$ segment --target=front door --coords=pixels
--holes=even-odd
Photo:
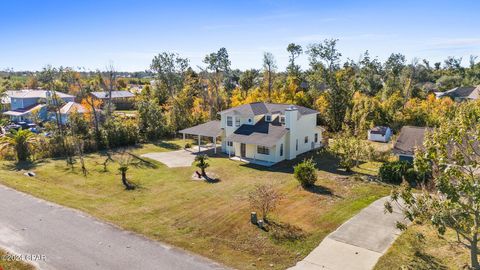
[[[241,152],[240,150],[241,154],[240,152],[242,158],[244,158],[246,155],[246,145],[243,143],[241,143],[240,146],[241,150],[240,148]]]

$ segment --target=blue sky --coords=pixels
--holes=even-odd
[[[465,66],[471,54],[480,56],[480,21],[478,17],[480,1],[305,1],[266,1],[130,1],[126,0],[108,1],[46,1],[11,1],[3,0],[0,9],[0,69],[11,68],[15,70],[37,70],[46,65],[80,67],[91,70],[103,69],[111,63],[119,70],[134,71],[147,69],[154,55],[163,51],[172,51],[190,59],[192,67],[202,66],[202,59],[208,53],[226,47],[230,55],[233,68],[261,68],[262,52],[268,51],[274,53],[280,70],[286,67],[288,58],[286,47],[289,43],[294,42],[303,46],[329,38],[339,38],[338,46],[344,57],[356,60],[366,50],[383,61],[392,52],[404,53],[409,61],[415,57],[428,59],[432,62],[441,61],[448,56],[463,56]],[[299,60],[303,67],[307,68],[307,56],[303,55]]]

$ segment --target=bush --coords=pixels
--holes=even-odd
[[[305,188],[312,187],[316,181],[317,177],[315,165],[312,159],[307,159],[309,160],[305,160],[294,167],[294,175],[296,179],[300,182],[301,186]]]
[[[191,143],[186,143],[184,147],[186,149],[191,148],[192,147]]]
[[[415,184],[418,178],[416,172],[413,167],[413,164],[405,161],[395,161],[393,162],[387,162],[382,165],[379,170],[379,176],[381,181],[388,183],[397,184],[401,184],[404,179],[411,184]]]

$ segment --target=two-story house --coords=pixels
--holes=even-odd
[[[3,112],[3,115],[10,117],[11,120],[15,122],[30,122],[35,114],[39,120],[46,121],[49,117],[47,107],[47,105],[52,103],[56,100],[61,100],[66,103],[73,102],[75,98],[74,96],[59,92],[55,92],[56,98],[53,97],[53,92],[49,90],[35,90],[25,89],[27,90],[7,91],[7,96],[10,100],[9,104],[10,108],[8,111]]]
[[[194,127],[180,131],[179,133],[213,137],[215,142],[217,137],[221,137],[221,148],[223,152],[242,160],[270,165],[285,160],[290,160],[305,152],[321,147],[322,135],[322,129],[317,124],[317,111],[305,107],[294,105],[257,102],[228,109],[220,112],[220,121],[213,121]]]

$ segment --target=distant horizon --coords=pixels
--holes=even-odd
[[[204,2],[188,1],[159,3],[155,1],[102,1],[98,3],[92,0],[83,1],[78,3],[52,0],[39,2],[26,0],[6,2],[3,6],[8,12],[0,18],[0,26],[4,42],[0,43],[0,70],[11,69],[15,71],[40,71],[44,66],[84,68],[88,71],[104,70],[110,63],[120,72],[140,72],[148,70],[154,56],[164,51],[177,53],[182,57],[190,59],[190,66],[198,71],[204,56],[224,46],[228,51],[233,69],[261,69],[263,52],[274,53],[279,70],[285,70],[288,63],[287,45],[292,42],[301,45],[306,52],[307,45],[332,38],[339,39],[338,48],[342,54],[342,62],[350,59],[357,61],[367,49],[372,57],[384,62],[392,52],[404,54],[409,64],[414,58],[429,60],[431,64],[444,61],[449,56],[462,57],[464,66],[468,65],[470,55],[480,55],[480,23],[476,18],[480,3],[473,1],[399,1],[395,3],[378,1],[337,1],[333,2],[307,1],[270,1],[266,0],[233,2],[211,1]],[[308,57],[304,52],[297,61],[305,71],[308,66]]]

